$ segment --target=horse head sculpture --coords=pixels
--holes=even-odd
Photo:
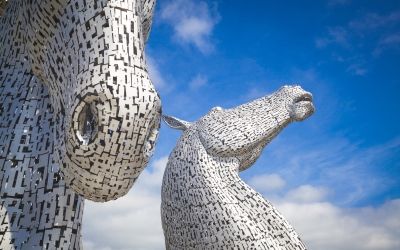
[[[84,198],[96,201],[106,201],[120,197],[126,194],[146,165],[153,151],[159,128],[161,108],[160,99],[148,75],[145,58],[144,48],[150,29],[155,0],[10,0],[0,0],[0,219],[0,249],[81,249],[81,228]]]
[[[169,158],[164,176],[162,188],[162,220],[167,249],[218,249],[222,248],[243,249],[305,249],[304,245],[292,227],[274,207],[259,194],[241,180],[237,173],[250,167],[257,159],[266,145],[274,138],[289,124],[294,121],[302,121],[314,113],[314,107],[312,101],[312,95],[298,86],[285,86],[272,94],[230,109],[214,108],[197,122],[191,123],[183,121],[173,117],[163,116],[166,123],[176,129],[184,130],[183,134]]]
[[[70,0],[52,1],[48,0],[32,1],[13,0],[8,2],[3,19],[8,20],[3,23],[2,32],[9,32],[7,44],[17,45],[21,48],[22,60],[29,66],[33,76],[40,80],[48,89],[50,99],[55,118],[55,134],[54,157],[62,168],[66,182],[72,189],[86,198],[96,201],[105,201],[123,196],[131,187],[138,176],[147,164],[154,148],[160,124],[161,104],[160,99],[148,75],[145,58],[144,48],[150,28],[154,0]],[[14,27],[3,27],[13,22]]]
[[[237,157],[240,161],[239,171],[245,170],[253,164],[258,158],[261,153],[263,148],[289,124],[294,121],[301,121],[309,117],[314,111],[311,94],[305,91],[299,86],[285,86],[273,94],[264,97],[228,110],[224,110],[220,108],[215,108],[207,115],[200,120],[198,124],[200,140],[210,155],[221,157]]]

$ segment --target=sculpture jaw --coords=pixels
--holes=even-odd
[[[266,145],[273,139],[271,138],[272,139],[262,141],[256,146],[255,147],[244,154],[237,157],[239,161],[238,171],[243,171],[249,168],[257,161]]]

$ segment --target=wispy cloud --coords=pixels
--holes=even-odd
[[[395,163],[388,163],[388,161],[395,159],[400,150],[400,137],[383,144],[365,148],[356,143],[351,143],[344,138],[309,138],[306,142],[302,139],[292,135],[289,142],[284,136],[276,139],[274,143],[268,148],[256,165],[267,165],[271,172],[268,174],[275,173],[285,177],[286,184],[286,191],[294,186],[309,185],[328,187],[332,192],[329,193],[330,197],[335,203],[345,206],[356,204],[361,202],[367,198],[389,190],[397,185],[394,177],[383,174],[380,170],[382,165],[388,165],[395,169],[399,168],[399,165]]]
[[[391,34],[382,38],[380,41],[380,44],[386,45],[391,44],[399,44],[400,42],[400,33],[394,33],[396,34]]]
[[[362,76],[366,75],[367,71],[366,67],[364,66],[362,62],[356,62],[358,63],[353,63],[348,66],[347,71],[352,73],[353,74],[358,76]]]
[[[162,5],[161,14],[161,19],[173,27],[175,40],[182,44],[187,44],[192,45],[198,49],[203,53],[209,53],[214,49],[214,45],[212,41],[212,34],[214,27],[218,22],[219,16],[216,10],[203,1],[185,0],[176,0],[172,1],[169,1]]]
[[[346,23],[342,26],[328,27],[325,35],[316,39],[316,47],[321,48],[327,47],[329,45],[338,45],[346,48],[350,48],[350,43],[354,47],[357,43],[361,42],[360,39],[364,40],[373,33],[378,32],[378,33],[383,32],[382,28],[389,29],[400,22],[400,11],[394,11],[386,15],[380,15],[376,13],[367,13]]]
[[[208,84],[208,79],[205,75],[199,74],[198,74],[189,82],[189,86],[192,90],[196,90]]]
[[[368,62],[381,55],[384,51],[392,49],[400,49],[400,11],[396,10],[385,14],[371,13],[366,13],[353,19],[342,25],[338,25],[333,27],[328,27],[325,34],[315,39],[315,46],[320,49],[328,49],[336,51],[333,57],[339,62],[348,64],[347,71],[355,75],[362,76],[368,74]],[[337,53],[341,54],[338,57]]]
[[[327,34],[325,37],[316,39],[316,44],[317,48],[324,48],[332,44],[336,44],[340,45],[344,47],[348,47],[349,45],[348,36],[348,32],[345,28],[341,27],[329,27],[328,30]]]
[[[370,32],[377,29],[385,26],[389,26],[400,21],[400,11],[394,11],[386,15],[382,15],[375,13],[368,13],[366,14],[360,18],[353,20],[349,22],[348,26],[351,30],[359,32]]]
[[[396,49],[399,50],[400,46],[400,32],[391,34],[383,36],[382,36],[378,44],[373,53],[376,56],[378,56],[386,50],[392,49]]]
[[[160,71],[157,63],[153,57],[149,55],[146,56],[146,57],[149,74],[152,81],[154,85],[157,89],[162,89],[166,87],[166,81],[163,77],[161,72]]]
[[[353,33],[358,35],[364,39],[372,34],[377,33],[378,40],[374,41],[375,48],[373,51],[373,55],[378,56],[385,50],[391,48],[398,47],[400,43],[400,31],[398,26],[400,23],[400,10],[396,10],[385,15],[381,14],[373,13],[368,13],[361,17],[361,18],[350,21],[347,29]]]

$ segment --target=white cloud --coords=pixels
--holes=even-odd
[[[106,203],[97,203],[86,201],[83,223],[83,235],[84,249],[97,249],[106,250],[111,249],[115,250],[120,249],[164,249],[164,239],[161,226],[160,207],[161,182],[167,160],[167,156],[155,161],[149,169],[145,169],[132,189],[127,195],[115,201],[111,201]]]
[[[321,250],[360,250],[375,249],[386,250],[399,249],[400,245],[400,240],[398,236],[400,233],[400,200],[392,200],[376,208],[369,207],[365,208],[344,209],[336,206],[328,202],[322,202],[300,203],[284,201],[277,202],[276,205],[281,212],[292,224],[300,234],[310,249]]]
[[[279,198],[276,194],[272,194],[267,191],[263,192],[265,196],[272,201],[272,202],[283,215],[294,227],[309,248],[315,250],[368,250],[372,249],[387,250],[398,249],[400,246],[400,217],[400,199],[389,201],[378,207],[342,208],[335,205],[326,200],[328,192],[327,188],[305,185],[290,190]],[[249,183],[259,191],[257,187]]]
[[[314,187],[310,185],[303,185],[301,186],[289,191],[286,195],[286,200],[300,203],[315,202],[323,200],[326,196],[327,196],[328,192],[325,188],[319,187]]]
[[[174,35],[176,40],[180,43],[193,45],[203,53],[208,53],[213,50],[214,46],[211,40],[212,32],[220,17],[209,7],[207,3],[203,1],[185,0],[175,0],[173,1],[168,1],[166,4],[162,5],[161,14],[161,18],[166,22],[173,27],[175,33]]]
[[[400,138],[395,138],[383,144],[380,144],[369,147],[363,147],[356,143],[351,143],[345,138],[340,137],[334,138],[309,138],[307,142],[301,137],[292,136],[287,138],[284,134],[274,140],[274,144],[270,144],[268,149],[256,164],[264,165],[268,164],[273,171],[285,177],[286,181],[291,187],[314,183],[316,185],[326,187],[335,192],[330,193],[330,197],[343,206],[347,206],[361,202],[370,196],[374,196],[387,191],[397,181],[394,176],[387,175],[383,172],[379,171],[379,166],[388,164],[387,159],[394,159],[399,152]],[[263,163],[266,156],[268,158],[267,162]]]
[[[249,180],[249,184],[257,190],[261,192],[266,192],[274,190],[278,190],[282,188],[286,185],[286,183],[279,175],[275,174],[267,175],[269,174],[264,174],[262,175],[258,175],[253,177]]]
[[[158,65],[154,58],[149,55],[147,55],[146,58],[149,74],[150,78],[157,89],[162,89],[166,87],[166,82],[164,78],[163,78],[158,66]]]
[[[192,90],[195,90],[206,85],[208,81],[207,77],[201,74],[197,74],[190,82],[189,85]]]
[[[400,249],[400,199],[389,201],[376,207],[364,207],[346,208],[340,207],[327,200],[332,190],[321,186],[301,185],[285,191],[287,181],[277,174],[261,175],[250,179],[249,183],[264,194],[294,226],[310,249],[319,250],[368,250],[376,249],[385,250]],[[167,156],[157,160],[147,169],[143,172],[138,181],[128,195],[116,201],[101,203],[86,202],[83,225],[83,239],[85,249],[90,250],[97,249],[101,250],[138,249],[164,249],[164,241],[161,224],[160,209],[161,182],[166,163]],[[366,156],[371,155],[384,155],[387,150],[397,146],[400,140],[394,140],[386,145],[363,152],[364,161],[358,163],[364,165],[372,159]],[[319,154],[312,154],[299,159],[304,167],[304,160],[310,157],[316,158],[316,162],[324,163]],[[352,171],[346,165],[342,170],[338,169],[332,170],[337,174],[344,174],[351,175]],[[340,148],[350,146],[344,143]],[[331,156],[333,158],[337,158],[336,154]],[[373,180],[369,179],[373,187]],[[350,152],[354,152],[351,148]]]

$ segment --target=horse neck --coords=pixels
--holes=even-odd
[[[29,107],[36,106],[36,112],[40,112],[43,108],[43,112],[49,112],[48,104],[42,107],[38,104],[39,100],[48,100],[47,88],[39,80],[35,78],[30,65],[27,45],[27,37],[29,26],[27,22],[30,22],[25,17],[26,9],[29,8],[27,1],[13,0],[15,1],[9,1],[6,14],[0,17],[0,102],[3,112],[0,112],[0,116],[3,122],[10,120],[17,121],[16,116],[23,115],[20,108],[29,105]],[[7,116],[5,111],[9,108],[4,106],[13,104],[15,106],[12,111],[16,113],[12,116]]]
[[[236,157],[216,157],[209,155],[198,137],[197,131],[192,130],[190,131],[186,131],[171,154],[167,167],[166,175],[171,174],[181,176],[182,180],[179,184],[179,188],[183,190],[188,189],[205,189],[210,190],[212,194],[227,193],[227,187],[231,187],[244,195],[248,192],[255,192],[242,181],[238,175],[239,161]],[[177,187],[174,183],[168,181],[168,176],[164,176],[164,186],[173,185]]]
[[[20,62],[16,62],[14,66],[0,67],[0,184],[0,200],[0,219],[7,229],[0,237],[0,249],[7,249],[11,245],[19,249],[44,247],[53,249],[60,247],[67,249],[81,249],[80,233],[83,209],[83,198],[76,194],[66,186],[59,169],[53,158],[54,142],[54,120],[47,87],[31,74],[29,68]],[[18,207],[17,215],[24,215],[24,220],[12,219]],[[60,239],[72,239],[65,243]],[[36,239],[44,239],[42,242]]]
[[[61,177],[58,166],[53,160],[54,140],[54,120],[49,98],[48,88],[32,74],[23,37],[24,27],[19,18],[8,15],[0,19],[0,179],[0,219],[6,229],[0,236],[0,249],[8,249],[14,247],[18,249],[46,247],[51,249],[60,247],[80,249],[80,231],[83,209],[83,199],[66,187],[64,181]],[[60,239],[68,239],[72,240],[64,244]],[[23,216],[21,219],[15,218],[15,214]],[[16,7],[11,0],[10,8]]]
[[[200,140],[196,131],[186,131],[178,143],[171,155],[168,162],[166,172],[164,176],[163,191],[169,192],[184,191],[188,189],[197,190],[207,190],[208,194],[216,197],[208,197],[211,199],[218,199],[223,198],[220,204],[236,204],[241,207],[241,211],[253,215],[256,209],[265,208],[264,212],[275,214],[279,214],[271,203],[262,197],[263,196],[246,184],[239,176],[239,171],[240,161],[235,157],[216,157],[209,155]],[[189,205],[198,206],[198,200],[190,199],[185,199],[189,197],[181,197],[184,204]],[[181,180],[178,185],[175,181],[168,181],[168,175],[180,176]],[[167,189],[172,186],[181,190],[177,190]],[[252,199],[245,198],[252,197]]]
[[[214,241],[215,247],[220,248],[228,244],[240,249],[250,241],[258,242],[263,249],[268,246],[272,246],[276,249],[284,245],[291,249],[305,249],[304,245],[299,238],[297,234],[290,225],[275,208],[271,203],[266,200],[258,193],[241,180],[238,174],[239,161],[235,158],[219,158],[208,155],[195,132],[190,132],[184,134],[170,157],[165,173],[163,183],[162,204],[163,227],[165,232],[167,245],[178,246],[184,248],[188,246],[195,248]],[[207,234],[208,238],[192,238],[194,230]],[[212,233],[218,232],[223,235],[218,240],[214,240],[217,236]],[[234,227],[228,226],[232,223],[236,225]],[[233,242],[228,239],[235,239]]]
[[[6,66],[12,66],[17,61],[26,59],[22,57],[25,53],[26,49],[25,43],[26,39],[26,34],[28,33],[26,20],[23,16],[24,1],[9,1],[8,3],[7,12],[2,16],[0,16],[0,69],[2,69]]]
[[[28,107],[38,109],[48,109],[47,105],[42,107],[38,104],[39,100],[48,100],[47,88],[36,79],[32,73],[28,57],[27,50],[23,37],[25,32],[24,27],[19,16],[10,14],[0,18],[0,104],[0,123],[7,123],[7,127],[15,128],[19,122],[23,122],[24,118],[29,119],[29,114],[23,111],[24,107]],[[11,7],[15,7],[10,2]],[[40,110],[35,110],[35,112],[40,112]]]

